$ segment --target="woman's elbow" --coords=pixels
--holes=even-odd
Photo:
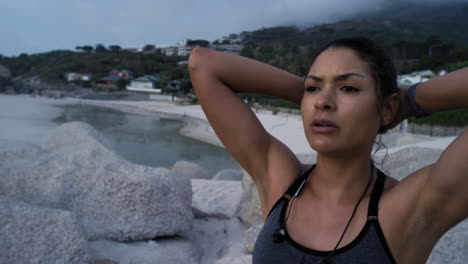
[[[204,60],[203,57],[207,52],[207,49],[197,46],[191,52],[188,62],[188,67],[189,71],[191,74],[197,70],[202,64]]]

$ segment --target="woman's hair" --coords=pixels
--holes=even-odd
[[[335,40],[325,45],[313,56],[311,66],[320,54],[329,48],[348,48],[352,50],[364,61],[368,64],[371,74],[375,81],[376,86],[377,102],[378,102],[377,109],[378,113],[382,117],[380,110],[380,108],[384,101],[385,97],[399,92],[397,85],[397,76],[395,67],[392,60],[384,50],[384,49],[369,39],[360,37],[353,38],[344,38]],[[385,133],[389,128],[385,126],[381,126],[378,133],[381,134]]]

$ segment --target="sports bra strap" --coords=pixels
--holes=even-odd
[[[298,196],[301,191],[311,172],[315,167],[315,163],[311,168],[306,171],[302,176],[298,177],[288,189],[283,196],[285,198],[289,200],[290,198],[294,196]]]
[[[377,219],[378,213],[378,208],[379,202],[381,195],[383,192],[386,176],[381,170],[378,170],[378,172],[376,182],[372,192],[369,204],[368,213],[368,219]]]

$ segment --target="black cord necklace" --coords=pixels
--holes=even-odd
[[[364,191],[356,204],[354,208],[351,216],[341,236],[333,250],[332,249],[331,253],[326,256],[316,263],[317,264],[328,264],[332,263],[331,259],[342,241],[351,223],[360,204],[368,190],[371,184],[372,180],[374,166],[372,162],[371,163],[371,167],[370,176],[366,187]]]

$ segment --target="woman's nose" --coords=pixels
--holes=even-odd
[[[325,89],[320,91],[316,101],[316,108],[325,111],[334,111],[336,108],[335,100],[335,96],[332,90],[330,89]]]

